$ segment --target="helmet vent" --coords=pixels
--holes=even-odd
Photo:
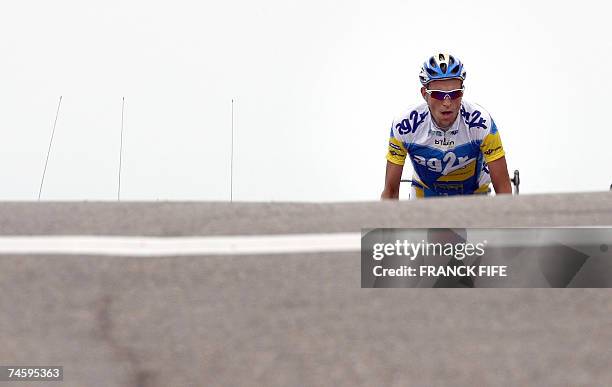
[[[426,70],[429,74],[431,76],[436,76],[437,74],[437,72],[429,68],[426,69]]]
[[[431,57],[429,62],[430,66],[435,67],[436,65],[434,57]]]
[[[443,73],[446,73],[447,69],[447,64],[445,63],[441,63],[440,67]]]
[[[445,59],[444,54],[440,53],[439,56],[439,61],[444,61]]]

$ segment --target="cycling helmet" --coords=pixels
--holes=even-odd
[[[427,85],[430,81],[445,79],[458,79],[465,80],[466,74],[462,62],[457,58],[447,53],[438,53],[430,57],[423,65],[419,77],[422,85]]]

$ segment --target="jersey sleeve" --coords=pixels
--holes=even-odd
[[[505,152],[503,148],[500,135],[495,123],[491,118],[491,125],[490,129],[483,139],[481,143],[480,148],[486,162],[489,163],[498,159],[505,156]]]
[[[396,132],[394,128],[394,124],[392,124],[386,158],[391,163],[404,166],[407,154],[407,151],[403,143]]]

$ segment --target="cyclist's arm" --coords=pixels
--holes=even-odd
[[[387,161],[385,181],[385,186],[383,191],[381,195],[381,199],[399,199],[399,191],[401,176],[402,176],[403,166]]]
[[[509,177],[507,170],[507,165],[506,161],[505,156],[502,157],[488,163],[488,167],[490,174],[492,183],[495,190],[496,194],[512,194],[512,190]]]

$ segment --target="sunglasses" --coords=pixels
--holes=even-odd
[[[431,90],[427,89],[426,92],[428,94],[433,98],[437,100],[445,100],[447,99],[454,100],[458,98],[462,97],[465,89],[464,87],[463,87],[459,89],[449,90],[448,91],[442,90]]]

